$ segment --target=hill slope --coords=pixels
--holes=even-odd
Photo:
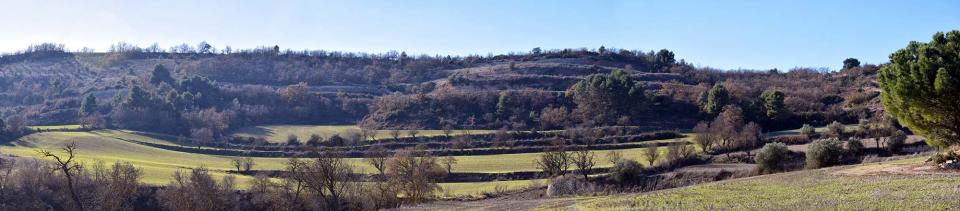
[[[900,168],[914,168],[923,162],[924,157],[918,157],[892,161],[774,174],[709,183],[674,189],[642,193],[611,195],[604,196],[518,200],[503,200],[493,199],[470,202],[441,202],[403,209],[416,210],[447,209],[497,209],[501,210],[534,209],[613,210],[710,210],[722,209],[743,210],[934,210],[953,209],[960,206],[960,195],[957,195],[960,178],[956,172],[923,171],[905,172],[891,172],[886,170]]]

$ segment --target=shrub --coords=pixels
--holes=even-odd
[[[843,155],[844,151],[842,144],[838,139],[834,138],[824,139],[817,140],[807,146],[806,157],[806,167],[809,169],[813,169],[831,166],[839,163]]]
[[[782,169],[782,164],[786,161],[789,151],[786,145],[782,143],[768,143],[762,147],[754,158],[755,161],[758,165],[762,173],[763,172],[770,172]]]
[[[800,133],[808,138],[812,138],[815,134],[815,128],[808,124],[805,124],[801,127],[800,132]]]
[[[788,145],[801,144],[805,144],[810,142],[810,138],[808,136],[802,135],[784,135],[786,136],[782,136],[774,137],[770,138],[769,142],[776,142],[783,143]]]
[[[554,197],[568,195],[580,195],[594,192],[598,189],[595,185],[584,180],[583,178],[576,175],[565,175],[552,179],[547,188],[547,196]]]
[[[323,140],[323,139],[320,135],[316,134],[311,134],[306,144],[310,146],[314,146],[315,147],[320,145]]]
[[[861,141],[857,139],[852,139],[847,141],[846,146],[847,152],[852,155],[856,156],[860,155],[865,147]]]
[[[619,184],[627,184],[632,182],[636,178],[642,174],[642,167],[640,163],[634,160],[628,159],[618,159],[610,169],[609,171],[610,175],[610,179]]]
[[[290,134],[292,135],[288,135],[286,143],[287,145],[296,146],[300,144],[300,143],[297,136]]]
[[[845,126],[840,123],[836,121],[833,122],[827,125],[827,133],[832,137],[842,140],[846,139],[845,134]]]
[[[905,143],[907,136],[902,130],[898,130],[890,137],[886,144],[886,147],[889,152],[893,154],[899,153],[905,144]]]

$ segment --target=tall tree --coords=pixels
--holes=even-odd
[[[149,82],[153,84],[159,84],[162,82],[164,82],[171,85],[174,85],[175,80],[171,75],[171,74],[167,68],[160,64],[157,64],[154,68],[152,72],[150,77]]]
[[[729,93],[725,87],[717,82],[707,93],[706,98],[703,109],[706,114],[715,115],[721,112],[725,106],[729,103],[730,99]]]
[[[784,93],[777,90],[767,90],[762,93],[761,97],[763,101],[763,105],[767,118],[771,120],[779,120],[786,112],[784,102]]]
[[[937,32],[930,43],[912,42],[905,48],[901,49],[890,55],[890,64],[884,66],[880,69],[878,79],[882,89],[881,100],[886,110],[914,132],[925,137],[927,144],[937,147],[944,147],[960,144],[960,31],[954,30],[947,33]]]
[[[81,103],[80,111],[79,116],[83,117],[89,115],[94,114],[97,110],[97,105],[96,98],[92,93],[87,95]]]

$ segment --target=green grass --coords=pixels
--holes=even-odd
[[[637,209],[660,210],[714,210],[718,209],[731,210],[933,210],[954,209],[960,206],[960,177],[952,176],[918,175],[850,176],[830,174],[837,171],[861,166],[852,166],[776,174],[733,180],[649,193],[599,197],[587,197],[573,205],[576,209],[587,210],[630,210]],[[902,164],[914,164],[922,162],[921,158],[898,162]]]
[[[360,133],[362,128],[352,125],[266,125],[262,126],[254,126],[241,128],[233,132],[233,136],[248,137],[264,137],[268,142],[275,143],[285,143],[289,135],[296,135],[301,142],[305,142],[313,133],[322,136],[320,137],[328,138],[336,134],[343,136],[353,133]],[[467,134],[485,134],[494,133],[496,130],[454,130],[452,135]],[[418,130],[417,137],[422,137],[439,136],[444,135],[442,130]],[[390,130],[377,130],[373,138],[378,139],[388,139],[393,137],[390,134]],[[400,137],[409,137],[408,130],[400,130]]]
[[[141,168],[144,173],[142,181],[149,184],[166,184],[169,180],[171,175],[175,172],[203,166],[211,170],[213,175],[220,177],[227,175],[222,171],[232,169],[230,164],[232,157],[188,153],[166,150],[127,142],[100,135],[96,132],[47,132],[29,135],[10,145],[0,146],[0,152],[25,157],[39,157],[38,149],[43,149],[52,151],[56,153],[60,153],[59,149],[68,143],[75,142],[77,146],[77,161],[90,165],[100,161],[110,164],[116,162],[128,162]],[[256,164],[255,169],[281,169],[284,165],[287,159],[280,158],[256,158]],[[237,176],[238,182],[244,183],[251,178],[244,176]]]
[[[74,130],[81,129],[81,125],[47,125],[45,126],[28,126],[28,128],[36,130]]]
[[[123,141],[118,138],[162,144],[176,144],[168,139],[173,137],[161,134],[153,134],[119,130],[99,130],[88,132],[46,132],[29,135],[10,145],[0,145],[0,153],[26,157],[39,157],[37,150],[42,149],[56,152],[67,143],[75,142],[78,147],[77,160],[89,166],[99,161],[108,164],[116,162],[128,162],[142,169],[144,173],[142,182],[155,185],[167,184],[172,174],[178,171],[186,171],[192,168],[203,167],[210,169],[212,174],[218,178],[228,175],[224,171],[233,169],[230,161],[237,157],[200,154],[174,151]],[[496,173],[522,171],[537,171],[535,162],[540,153],[511,154],[474,156],[456,156],[458,164],[452,169],[456,172],[475,172]],[[465,183],[453,183],[443,184],[450,194],[475,194],[493,190],[498,185],[511,189],[528,185],[530,181],[499,181],[497,182]],[[284,168],[287,158],[254,158],[256,164],[254,170],[276,170]],[[371,173],[376,171],[359,158],[350,158],[346,160],[353,165],[358,172]],[[620,150],[624,157],[640,160],[644,149],[626,149]],[[597,167],[611,166],[605,156],[613,150],[597,150]],[[240,186],[244,187],[251,178],[247,176],[235,175]],[[658,141],[684,141],[671,139]],[[666,149],[660,148],[661,154]]]

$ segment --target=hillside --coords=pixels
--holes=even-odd
[[[470,210],[543,209],[609,210],[713,210],[717,209],[758,210],[836,209],[845,210],[934,210],[950,209],[959,206],[955,183],[960,182],[956,171],[946,171],[921,167],[925,156],[897,160],[766,175],[701,184],[687,187],[642,193],[630,193],[582,197],[570,197],[531,199],[492,199],[469,202],[441,202],[400,209],[405,210],[465,209]]]
[[[372,129],[486,129],[549,130],[584,124],[610,125],[616,122],[658,129],[690,128],[704,116],[705,95],[713,84],[723,84],[729,91],[729,103],[744,107],[748,119],[771,129],[797,128],[801,122],[822,125],[834,121],[852,123],[881,114],[875,77],[877,66],[869,64],[835,72],[804,68],[789,70],[724,71],[694,67],[667,50],[645,52],[616,49],[584,49],[536,50],[526,54],[454,57],[448,56],[414,56],[393,52],[378,54],[314,51],[280,51],[278,47],[241,50],[231,53],[151,52],[131,45],[108,53],[65,52],[60,49],[26,51],[0,57],[0,118],[20,117],[29,125],[94,124],[100,127],[121,128],[190,135],[191,130],[210,129],[217,140],[233,128],[269,124],[353,124]],[[567,90],[578,82],[595,74],[609,74],[620,70],[639,85],[643,100],[635,104],[628,120],[599,119],[584,113]],[[784,92],[784,105],[789,115],[775,121],[764,119],[758,98],[766,89]],[[82,114],[79,110],[87,96],[94,96],[96,104]],[[220,121],[210,122],[211,114],[219,115]],[[137,116],[144,112],[157,115]],[[218,113],[201,113],[210,110]]]

